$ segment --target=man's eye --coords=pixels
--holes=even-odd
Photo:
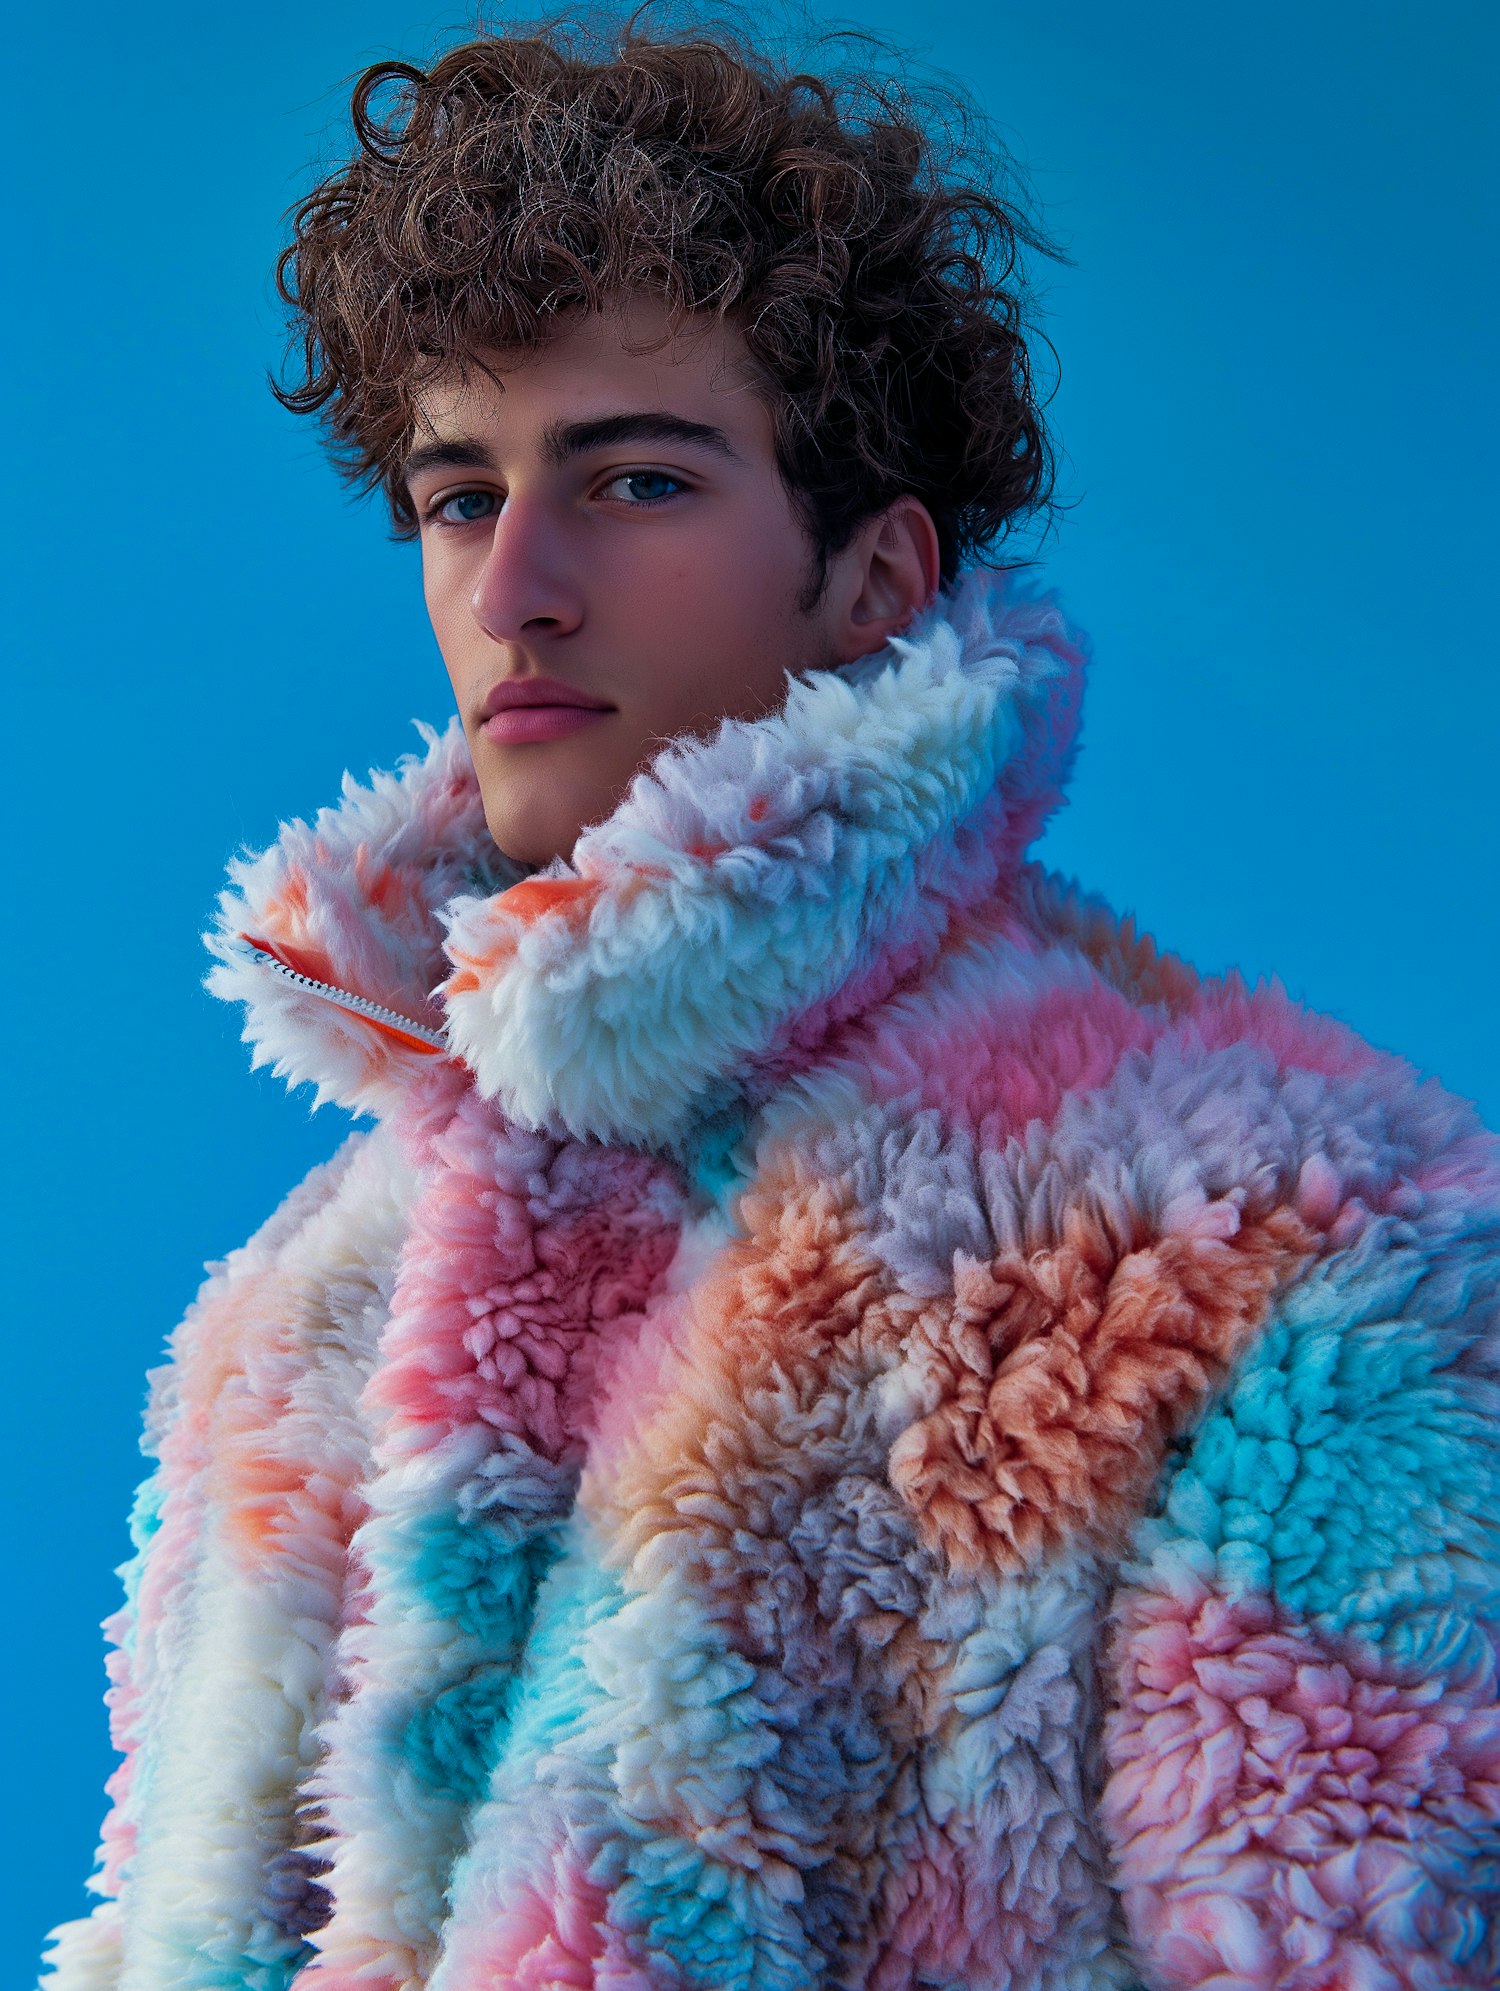
[[[497,504],[496,494],[482,490],[470,490],[457,493],[442,501],[435,509],[432,515],[441,522],[448,524],[463,524],[476,522],[491,515]]]
[[[653,470],[622,473],[605,486],[607,494],[624,498],[628,503],[647,504],[661,501],[684,488],[682,481],[666,473]]]

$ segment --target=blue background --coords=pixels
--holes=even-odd
[[[268,277],[284,210],[341,142],[342,78],[381,54],[423,55],[454,18],[377,0],[186,8],[159,4],[68,17],[32,7],[7,30],[8,224],[6,570],[13,638],[6,872],[8,1163],[4,1708],[2,1981],[28,1983],[43,1929],[81,1910],[107,1768],[98,1619],[114,1608],[144,1375],[211,1258],[234,1246],[343,1129],[247,1066],[236,1017],[202,993],[199,933],[230,852],[334,797],[339,779],[415,746],[411,716],[445,717],[448,689],[421,610],[415,552],[389,544],[379,512],[346,502],[309,429],[279,412],[262,383],[281,341]],[[1074,800],[1043,848],[1203,965],[1269,972],[1500,1115],[1494,658],[1496,194],[1491,116],[1500,8],[1430,0],[1191,5],[983,2],[924,9],[927,56],[967,80],[1009,133],[1076,265],[1047,279],[1067,513],[1046,560],[1098,650]],[[912,10],[871,1],[842,17],[910,33]]]

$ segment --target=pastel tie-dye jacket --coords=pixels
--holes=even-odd
[[[805,1991],[1127,1991],[1439,1991],[1500,1980],[1500,1585],[1500,1151],[1464,1103],[1273,987],[1202,976],[1025,854],[1057,800],[1073,749],[1083,659],[1053,606],[985,573],[966,578],[910,636],[852,669],[794,680],[780,713],[670,746],[572,856],[521,878],[495,856],[458,726],[233,870],[211,941],[213,990],[246,1006],[255,1059],[372,1119],[207,1279],[158,1375],[110,1696],[121,1748],[93,1916],[58,1931],[50,1983],[74,1991],[398,1991]]]

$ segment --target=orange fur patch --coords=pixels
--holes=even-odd
[[[596,878],[527,878],[499,893],[491,903],[496,914],[511,915],[527,926],[559,909],[571,915],[572,923],[579,925],[604,891],[604,882]],[[516,952],[517,936],[509,922],[502,922],[504,929],[491,945],[475,954],[449,941],[447,950],[458,971],[448,977],[437,994],[445,1000],[475,992],[491,980]]]
[[[222,1507],[226,1537],[255,1569],[284,1556],[299,1565],[320,1564],[330,1576],[338,1571],[347,1543],[364,1512],[356,1483],[332,1451],[315,1458],[308,1454],[308,1429],[292,1430],[286,1426],[309,1347],[338,1333],[308,1283],[283,1267],[267,1267],[215,1304],[193,1381],[203,1392],[199,1426],[216,1496]]]
[[[741,1211],[748,1235],[729,1247],[720,1266],[693,1292],[689,1316],[669,1365],[656,1379],[655,1401],[610,1482],[610,1502],[630,1550],[663,1533],[720,1513],[727,1528],[757,1524],[735,1501],[763,1499],[771,1457],[795,1468],[796,1434],[806,1420],[835,1415],[845,1394],[887,1364],[880,1356],[899,1341],[901,1330],[882,1292],[887,1276],[849,1241],[849,1209],[837,1183],[814,1180],[782,1184],[778,1195],[764,1178]],[[735,1488],[732,1504],[724,1506],[727,1482]]]
[[[1315,1234],[1285,1206],[1229,1235],[1172,1234],[1121,1256],[1100,1225],[1070,1209],[1058,1247],[961,1267],[948,1317],[923,1322],[927,1369],[940,1406],[902,1434],[892,1451],[891,1478],[918,1516],[923,1533],[960,1572],[1034,1564],[1081,1533],[1117,1544],[1148,1498],[1169,1443],[1191,1425],[1263,1320],[1273,1291],[1315,1246]]]
[[[566,909],[576,912],[585,910],[602,893],[602,882],[594,878],[527,878],[508,888],[494,902],[497,910],[515,917],[528,924],[554,911]]]

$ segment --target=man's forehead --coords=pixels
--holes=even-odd
[[[717,422],[733,411],[724,405],[756,401],[759,380],[740,332],[711,314],[697,314],[679,321],[640,309],[575,315],[535,348],[501,349],[480,346],[437,363],[418,385],[412,401],[416,428],[433,433],[492,422],[507,428],[542,423],[564,412],[573,417],[595,416],[627,405],[660,407],[686,413],[712,400]]]

